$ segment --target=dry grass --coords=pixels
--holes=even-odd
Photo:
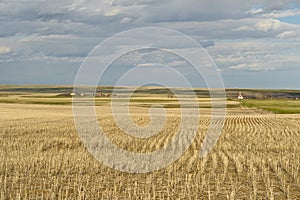
[[[116,171],[100,163],[89,154],[82,144],[76,132],[73,121],[71,107],[63,105],[0,104],[0,199],[300,199],[300,126],[299,121],[300,115],[278,115],[261,113],[255,109],[237,108],[228,109],[223,132],[219,141],[213,152],[203,159],[198,159],[198,152],[209,123],[209,110],[204,109],[197,137],[187,152],[178,160],[166,168],[155,172],[144,174],[132,174]],[[178,126],[180,116],[176,108],[168,109],[168,122],[160,134],[144,141],[128,136],[121,132],[115,124],[109,111],[110,107],[98,107],[99,121],[105,129],[109,138],[116,144],[123,148],[133,151],[146,152],[158,149],[167,143]],[[137,108],[131,109],[132,119],[141,126],[149,123],[149,118],[144,114],[148,108]]]

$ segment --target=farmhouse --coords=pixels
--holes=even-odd
[[[239,92],[238,100],[239,98],[239,100],[243,100],[245,98],[243,97],[241,92]]]

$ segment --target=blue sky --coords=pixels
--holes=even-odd
[[[283,17],[279,19],[280,21],[292,24],[300,24],[300,13],[299,15],[291,16]]]
[[[235,88],[281,88],[300,89],[299,79],[300,71],[300,2],[296,0],[276,0],[272,1],[262,0],[250,0],[246,1],[230,0],[221,1],[217,0],[168,0],[162,1],[150,0],[54,0],[50,2],[45,0],[36,1],[32,0],[1,0],[0,8],[0,84],[73,84],[78,69],[85,58],[94,47],[104,40],[120,32],[134,28],[149,27],[159,27],[173,29],[181,32],[193,38],[202,45],[217,65],[222,76],[226,87]],[[203,87],[203,81],[196,77],[186,62],[165,53],[153,51],[149,53],[141,52],[136,52],[123,57],[113,63],[111,73],[106,75],[104,84],[110,84],[110,81],[122,67],[145,66],[157,65],[153,67],[153,74],[165,72],[163,66],[177,67],[191,82],[194,87]],[[138,70],[137,78],[149,75],[149,67],[146,71]],[[170,82],[175,86],[180,86],[175,77],[169,76]],[[174,39],[174,43],[180,48],[180,42]],[[157,40],[163,43],[164,39],[157,36]],[[127,38],[134,42],[135,38]]]

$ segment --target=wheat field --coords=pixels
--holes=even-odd
[[[70,105],[45,105],[0,103],[0,199],[300,199],[300,114],[274,114],[252,108],[236,107],[228,108],[222,134],[213,150],[209,155],[202,159],[197,156],[210,121],[208,109],[201,109],[200,124],[196,138],[190,147],[180,159],[165,168],[149,173],[133,174],[114,170],[98,161],[85,149],[76,131],[73,120],[72,109]],[[144,153],[160,149],[170,140],[179,127],[180,117],[179,108],[168,108],[166,124],[159,134],[144,140],[132,137],[123,133],[114,122],[109,105],[97,106],[98,120],[108,137],[113,143],[126,150]],[[148,107],[133,106],[130,110],[131,117],[136,124],[143,125],[149,124]]]

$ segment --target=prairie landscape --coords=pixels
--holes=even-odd
[[[76,131],[73,118],[72,107],[72,97],[65,95],[72,91],[72,87],[52,86],[0,86],[0,199],[300,199],[300,101],[296,98],[300,91],[271,91],[272,94],[288,94],[288,96],[279,98],[264,97],[265,92],[270,95],[270,91],[243,91],[249,94],[260,94],[259,99],[247,99],[240,101],[236,100],[239,90],[227,90],[227,110],[222,133],[213,151],[204,158],[199,158],[199,151],[210,122],[210,99],[206,90],[195,89],[198,99],[201,116],[196,138],[186,152],[177,160],[165,168],[149,173],[130,173],[114,170],[98,161],[89,153],[82,143]],[[175,98],[169,98],[167,90],[149,87],[138,90],[130,101],[130,114],[133,121],[140,126],[147,125],[150,119],[148,115],[149,108],[154,104],[162,105],[167,112],[166,124],[158,134],[146,139],[140,139],[124,134],[115,123],[111,110],[111,97],[96,97],[95,102],[98,121],[110,140],[118,146],[129,151],[144,153],[158,150],[168,143],[180,125],[180,105]],[[112,89],[102,87],[100,91],[106,94],[110,94]]]

